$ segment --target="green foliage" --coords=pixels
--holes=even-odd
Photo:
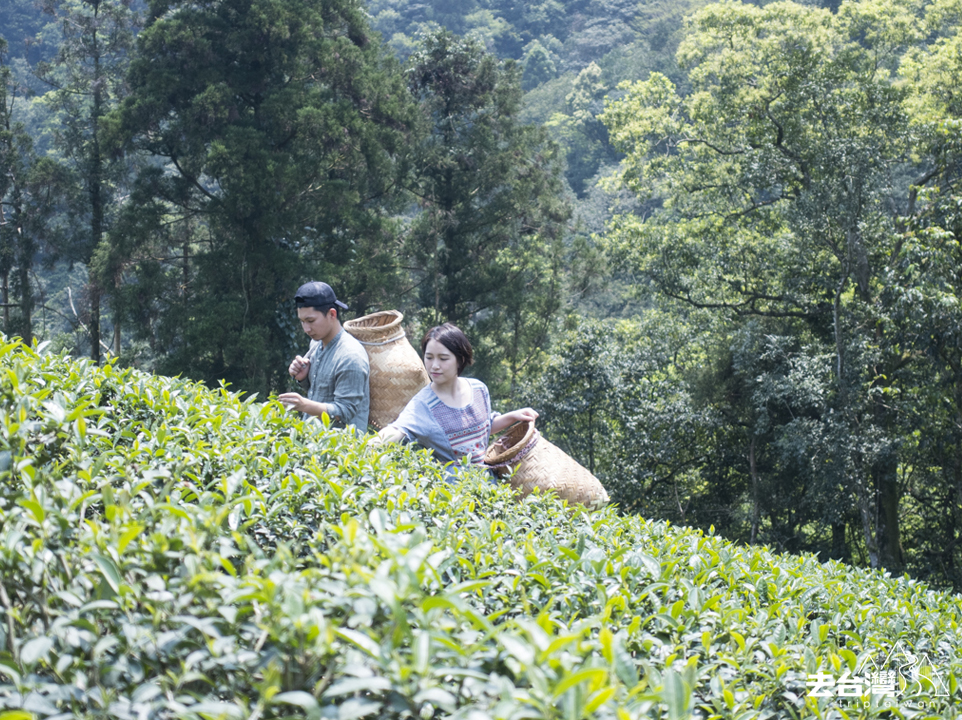
[[[610,105],[604,116],[616,145],[626,153],[624,181],[657,209],[648,217],[623,217],[612,236],[612,250],[666,296],[696,307],[711,309],[736,323],[747,317],[773,320],[775,335],[795,336],[796,361],[814,370],[825,365],[815,359],[834,355],[834,380],[822,385],[825,401],[816,423],[837,450],[827,454],[791,441],[799,457],[821,458],[824,471],[807,483],[808,470],[793,475],[813,495],[834,486],[837,506],[849,508],[851,521],[862,533],[870,562],[900,571],[904,566],[899,522],[901,442],[897,409],[885,402],[883,389],[902,362],[902,355],[885,331],[882,274],[897,240],[899,207],[912,207],[909,173],[923,184],[938,176],[955,178],[952,164],[941,161],[927,140],[915,145],[924,154],[909,166],[905,148],[925,136],[913,111],[913,92],[928,92],[897,77],[906,49],[923,46],[922,9],[884,2],[842,3],[837,14],[791,3],[775,3],[761,7],[738,3],[711,4],[697,13],[677,54],[692,91],[682,95],[664,74],[623,86],[628,95]],[[757,427],[758,396],[731,418],[732,426]],[[760,361],[739,371],[747,385],[771,371]],[[795,422],[786,416],[785,427],[769,438],[774,442]],[[764,337],[748,343],[762,349]],[[777,392],[764,401],[778,403]]]
[[[250,392],[281,387],[293,348],[291,335],[277,322],[278,313],[290,313],[293,290],[310,277],[324,277],[358,312],[394,296],[397,258],[391,241],[396,229],[389,217],[414,113],[397,65],[371,34],[360,2],[241,0],[226,2],[151,2],[149,20],[138,38],[138,54],[130,70],[131,93],[110,126],[155,161],[140,177],[139,202],[130,207],[125,227],[138,233],[128,273],[141,300],[126,307],[140,321],[136,330],[165,356],[160,367],[214,383],[223,378]]]
[[[29,344],[33,337],[33,315],[36,302],[34,273],[38,254],[43,250],[52,255],[63,248],[62,227],[58,227],[57,212],[62,210],[70,180],[64,168],[50,158],[39,155],[18,114],[26,92],[5,63],[6,45],[0,37],[0,166],[3,170],[0,186],[0,299],[4,332],[20,335]]]
[[[69,163],[78,182],[69,223],[75,241],[70,260],[89,268],[90,285],[77,295],[79,318],[64,304],[64,313],[90,327],[92,348],[132,357],[134,343],[150,367],[259,392],[284,383],[283,369],[299,338],[284,323],[291,289],[308,276],[325,277],[362,313],[401,301],[399,230],[395,190],[407,167],[411,107],[358,2],[289,4],[272,2],[196,3],[160,2],[145,16],[143,3],[55,1],[43,5],[52,20],[36,40],[55,56],[37,70],[51,84],[46,111],[60,113],[47,126],[59,158]],[[624,76],[647,72],[651,60],[638,43],[620,44],[635,29],[644,38],[647,22],[631,2],[465,0],[458,2],[379,0],[368,4],[372,26],[404,58],[417,48],[414,37],[442,26],[471,37],[488,51],[524,60],[528,86],[568,72],[565,89],[546,99],[537,125],[560,113],[550,131],[572,149],[541,148],[544,165],[558,166],[567,155],[569,185],[586,191],[601,163],[614,159],[603,126],[591,116],[601,108],[601,96]],[[557,308],[557,276],[564,266],[558,246],[533,263],[519,252],[504,261],[536,299],[514,298],[511,319],[493,318],[481,344],[492,349],[485,373],[493,377],[504,362],[511,378],[502,389],[506,392],[532,363],[531,348],[549,344],[545,313]],[[565,100],[578,73],[614,42],[616,59],[601,60],[604,78],[595,78],[572,110]],[[111,302],[114,342],[98,339],[100,294]],[[129,93],[123,111],[94,119]],[[144,19],[148,27],[132,49],[133,34]],[[113,143],[134,136],[123,157]],[[16,0],[4,12],[15,15],[27,6]],[[137,188],[126,182],[145,162]],[[552,180],[547,191],[559,197],[565,191]],[[129,77],[121,71],[131,56],[136,58]],[[26,26],[40,25],[40,8]]]
[[[607,129],[596,116],[601,113],[606,90],[600,66],[592,62],[579,73],[565,99],[564,111],[554,113],[546,125],[553,138],[567,150],[567,180],[577,195],[584,195],[589,189],[586,183],[598,172],[600,165],[617,161],[617,154],[609,143]]]
[[[449,321],[471,329],[479,342],[479,369],[485,379],[496,381],[500,373],[493,371],[502,361],[512,383],[523,365],[542,347],[561,304],[561,241],[571,209],[563,197],[558,150],[541,128],[521,124],[518,118],[521,103],[520,68],[486,53],[479,42],[440,31],[424,37],[418,50],[409,59],[406,71],[409,87],[420,106],[424,139],[414,148],[412,194],[418,208],[405,234],[405,251],[413,262],[412,283],[417,292],[417,306],[426,310],[431,324]]]
[[[857,500],[850,479],[855,473],[852,457],[870,458],[886,443],[883,437],[862,438],[849,432],[834,408],[833,356],[797,326],[765,319],[730,325],[711,342],[705,343],[706,357],[703,367],[687,376],[695,408],[711,407],[715,421],[706,437],[699,472],[705,488],[689,507],[689,520],[699,526],[714,523],[723,535],[753,543],[762,543],[792,552],[809,551],[824,557],[865,563],[863,544],[846,539],[846,527],[857,539]]]
[[[956,501],[962,483],[956,467],[962,437],[957,420],[962,414],[962,346],[957,319],[962,292],[960,241],[962,234],[962,207],[959,196],[951,191],[923,193],[923,206],[901,239],[888,272],[884,299],[904,362],[893,375],[892,382],[880,389],[889,401],[903,409],[906,462],[903,481],[907,488],[908,517],[913,531],[906,544],[912,566],[919,573],[944,577],[956,587],[962,586],[962,554],[958,543],[962,506]],[[959,122],[945,123],[945,145],[959,144]]]
[[[632,0],[552,0],[524,3],[495,0],[464,0],[460,2],[410,2],[406,0],[371,0],[372,27],[378,30],[402,59],[414,52],[414,39],[422,33],[440,28],[479,40],[490,53],[520,61],[524,69],[523,82],[527,105],[549,105],[531,112],[546,119],[554,114],[567,115],[564,97],[547,99],[544,86],[562,75],[575,76],[594,62],[606,69],[605,84],[595,101],[623,80],[645,76],[654,69],[675,77],[678,73],[672,56],[682,34],[683,18],[705,2],[701,0],[668,3],[657,1],[637,3]],[[608,142],[604,128],[592,117],[592,128],[585,129],[581,118],[573,130],[556,123],[551,136],[565,148],[568,162],[567,180],[579,196],[586,191],[584,185],[594,174],[600,163],[617,155]],[[599,101],[594,115],[602,109]]]
[[[606,93],[617,97],[619,82],[647,77],[652,72],[661,72],[681,84],[685,80],[674,59],[674,52],[683,36],[684,18],[703,4],[700,0],[691,0],[686,2],[660,3],[593,2],[578,12],[564,32],[534,41],[526,49],[525,61],[526,117],[535,122],[551,121],[548,126],[552,136],[565,150],[567,162],[566,179],[580,200],[586,199],[600,167],[617,162],[622,155],[610,144],[606,128],[598,119]],[[564,72],[569,94],[562,96],[551,87],[556,73]],[[555,70],[547,72],[537,45],[550,43],[550,57]],[[542,78],[535,86],[534,77]],[[529,73],[529,60],[534,65]]]
[[[452,485],[424,451],[369,446],[367,440],[292,418],[276,402],[258,403],[187,382],[40,354],[14,341],[0,345],[0,678],[0,705],[10,717],[69,715],[73,717],[382,717],[601,718],[688,717],[691,712],[717,717],[842,717],[846,699],[806,697],[808,673],[842,674],[897,648],[925,659],[921,679],[900,688],[899,704],[889,710],[874,701],[856,710],[861,718],[914,713],[924,704],[924,717],[958,717],[961,602],[918,583],[805,557],[777,556],[762,548],[738,548],[713,536],[607,510],[593,514],[563,507],[555,498],[534,496],[522,503],[472,470]]]
[[[597,475],[620,510],[680,522],[705,520],[696,511],[699,502],[710,502],[701,468],[707,464],[706,451],[719,420],[714,409],[698,404],[692,377],[703,358],[698,354],[698,330],[652,309],[635,321],[583,321],[559,338],[540,376],[527,386],[523,402],[539,409],[539,425],[550,439]]]
[[[557,60],[553,53],[538,40],[534,40],[526,46],[523,61],[523,81],[522,85],[524,90],[530,90],[556,77],[557,73]]]
[[[44,24],[44,20],[36,4],[31,0],[7,0],[0,8],[0,35],[7,41],[11,55],[15,57],[26,57],[31,63],[42,59],[45,50],[36,43],[36,35]]]

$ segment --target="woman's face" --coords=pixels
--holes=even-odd
[[[425,347],[424,358],[424,364],[432,382],[443,385],[455,381],[458,376],[458,364],[454,353],[438,341],[430,339]]]

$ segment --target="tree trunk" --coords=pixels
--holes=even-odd
[[[93,255],[103,238],[104,212],[103,187],[103,161],[99,140],[99,120],[103,113],[103,79],[101,70],[98,39],[95,31],[92,43],[94,69],[93,74],[93,92],[91,114],[91,139],[89,169],[89,197],[91,208],[91,221],[90,256],[87,260],[88,268]],[[90,322],[91,344],[91,358],[99,365],[101,354],[100,310],[102,292],[98,279],[90,277],[89,297],[91,306]],[[93,3],[95,18],[99,15],[99,1]]]
[[[869,565],[873,568],[879,568],[879,552],[876,535],[874,531],[872,519],[872,505],[864,476],[856,479],[856,491],[860,516],[862,523],[863,536],[869,556]]]
[[[962,443],[956,441],[956,457],[952,471],[953,484],[949,494],[951,510],[951,514],[954,518],[953,526],[956,530],[950,535],[947,551],[948,556],[946,565],[949,569],[948,574],[956,592],[962,591],[962,569],[959,565],[959,532],[962,527]]]
[[[879,559],[880,565],[898,575],[904,568],[900,540],[900,527],[898,510],[899,496],[896,459],[894,457],[884,462],[877,470],[878,500],[879,505],[878,522],[878,537]]]
[[[91,358],[99,365],[101,357],[100,311],[101,293],[100,289],[94,280],[88,284],[88,293],[90,305],[90,317],[88,330],[91,336]]]
[[[3,309],[4,333],[9,334],[10,329],[9,302],[9,270],[5,270],[2,275],[2,297]]]
[[[760,522],[760,483],[757,471],[756,458],[756,449],[757,439],[754,433],[751,438],[749,450],[749,462],[753,493],[753,507],[750,543],[755,544],[757,539]]]
[[[876,480],[878,509],[877,529],[880,565],[895,574],[901,574],[904,570],[904,560],[901,547],[901,535],[899,511],[900,493],[898,478],[899,455],[891,445],[876,462],[872,472]],[[885,438],[898,438],[898,425],[894,410],[877,398],[873,402],[874,419],[878,427],[883,429]],[[882,330],[877,326],[875,336],[879,347],[885,347]],[[876,381],[887,387],[892,382],[884,378],[892,377],[894,373],[887,373]]]
[[[837,522],[832,524],[831,528],[832,532],[832,559],[839,560],[845,562],[849,562],[849,555],[845,538],[846,531],[846,527],[845,523]]]
[[[27,258],[21,257],[18,263],[18,267],[19,281],[21,293],[21,335],[23,340],[26,345],[30,346],[33,340],[32,327],[32,311],[33,301],[29,276],[30,266]],[[29,248],[23,248],[22,255],[27,255]],[[20,242],[27,242],[21,235]]]
[[[20,307],[21,313],[19,333],[23,340],[28,346],[32,344],[32,296],[30,278],[30,271],[33,258],[33,246],[26,226],[22,195],[17,191],[14,208],[16,223],[15,233],[14,258],[17,269],[17,278],[20,294]]]
[[[183,297],[186,301],[188,298],[188,292],[190,276],[189,275],[189,242],[190,236],[189,229],[185,228],[183,247]]]

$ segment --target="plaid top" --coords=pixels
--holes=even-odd
[[[490,435],[491,421],[499,415],[491,410],[489,391],[482,381],[471,378],[465,378],[471,387],[471,401],[466,407],[456,408],[444,404],[430,386],[423,388],[407,405],[391,426],[401,430],[408,439],[432,450],[436,458],[442,462],[456,462],[466,455],[474,464],[483,462]]]
[[[317,347],[312,356],[307,379],[299,384],[306,389],[308,399],[332,405],[332,420],[335,427],[355,426],[360,433],[367,432],[370,399],[369,390],[369,362],[367,354],[360,342],[342,329],[326,346]],[[318,345],[318,341],[312,341],[311,349]],[[305,414],[305,419],[311,417]]]

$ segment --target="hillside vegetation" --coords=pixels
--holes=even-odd
[[[921,584],[806,556],[777,555],[762,548],[741,548],[708,534],[606,510],[594,513],[564,507],[554,496],[519,501],[472,470],[459,485],[449,485],[428,455],[405,448],[377,448],[340,432],[301,423],[274,402],[242,401],[226,390],[41,353],[7,340],[1,346],[2,442],[0,449],[0,718],[196,718],[359,717],[572,718],[959,717],[961,600]],[[864,697],[843,697],[854,679],[894,671],[889,698],[865,688]],[[811,674],[833,684],[828,697],[815,697]]]
[[[288,389],[290,358],[307,350],[291,299],[302,282],[325,280],[356,317],[397,309],[413,342],[434,325],[450,321],[465,331],[474,348],[473,374],[488,385],[494,408],[536,407],[544,434],[598,477],[620,509],[749,544],[879,569],[962,593],[962,0],[722,0],[43,0],[3,0],[0,17],[0,333],[95,359],[118,356],[117,365],[266,396]]]

